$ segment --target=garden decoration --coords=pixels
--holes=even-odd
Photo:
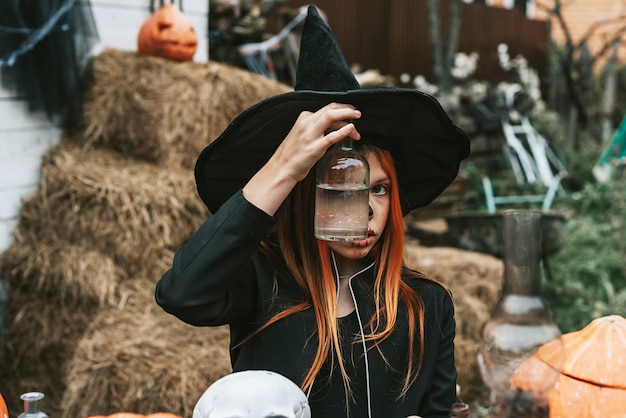
[[[506,211],[499,211],[495,213],[472,211],[465,211],[460,213],[447,214],[442,216],[445,223],[445,229],[435,230],[429,229],[420,223],[419,211],[413,219],[411,213],[407,219],[407,229],[409,234],[417,238],[426,246],[449,246],[465,250],[486,253],[501,258],[503,250],[502,233],[503,215]],[[541,256],[544,260],[549,256],[559,251],[566,241],[566,227],[567,218],[564,214],[556,212],[542,213],[541,225],[542,231]]]
[[[29,109],[45,111],[46,115],[55,125],[78,124],[82,119],[82,80],[87,70],[91,55],[99,40],[98,31],[89,1],[55,0],[25,2],[18,0],[2,0],[0,4],[0,84],[7,90],[14,93],[27,102]]]
[[[538,184],[543,186],[545,192],[538,194],[495,196],[489,177],[485,175],[482,180],[488,213],[495,213],[498,205],[512,205],[534,203],[540,203],[542,211],[547,212],[550,208],[556,194],[562,189],[561,180],[569,175],[565,165],[551,145],[533,126],[526,112],[519,112],[516,106],[516,96],[523,96],[524,91],[522,85],[515,83],[505,89],[504,94],[505,107],[506,111],[501,113],[502,131],[506,141],[503,150],[512,169],[517,186],[524,188]]]
[[[618,315],[610,315],[595,319],[583,329],[563,335],[562,339],[565,352],[565,362],[561,368],[559,377],[549,394],[550,415],[557,417],[586,418],[601,418],[623,416],[626,402],[626,358],[623,354],[626,350],[626,319]],[[537,378],[554,371],[554,343],[547,343],[538,350],[532,362],[522,364],[513,377],[512,384],[516,387],[523,389],[532,388]]]
[[[521,364],[537,361],[534,355],[538,349],[548,342],[553,342],[555,367],[560,367],[564,351],[560,338],[561,333],[557,326],[552,322],[547,305],[541,296],[540,287],[541,223],[542,215],[540,211],[519,210],[505,212],[503,218],[503,250],[504,278],[501,297],[496,304],[491,318],[486,324],[483,330],[483,341],[479,347],[477,361],[483,381],[491,390],[489,418],[548,418],[549,412],[548,394],[552,386],[558,379],[558,371],[550,369],[540,376],[529,375],[528,379],[532,384],[518,389],[511,385],[513,376]]]
[[[601,183],[605,183],[611,180],[614,176],[626,163],[626,116],[625,116],[613,136],[611,140],[607,145],[600,158],[593,168],[592,173],[597,181]]]
[[[178,9],[173,3],[166,3],[149,17],[142,25],[138,34],[137,41],[139,55],[160,57],[176,61],[188,61],[192,60],[197,48],[197,35],[194,28],[183,12]]]
[[[239,53],[249,70],[253,72],[269,78],[285,82],[294,86],[296,79],[296,71],[298,56],[298,51],[292,46],[293,40],[289,37],[293,36],[292,31],[300,25],[304,20],[307,14],[307,6],[301,6],[297,15],[282,28],[279,33],[267,39],[257,42],[247,42],[238,46]],[[280,80],[280,74],[276,71],[277,63],[272,61],[277,60],[270,51],[282,50],[280,59],[285,60],[289,71],[289,80]]]

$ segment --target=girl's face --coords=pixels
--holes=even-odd
[[[370,169],[370,185],[369,204],[371,209],[368,226],[368,238],[358,241],[331,241],[327,243],[335,254],[348,259],[360,259],[368,255],[379,240],[384,230],[388,218],[390,207],[390,181],[387,175],[383,170],[380,162],[374,154],[368,153],[366,156]]]

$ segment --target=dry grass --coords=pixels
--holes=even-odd
[[[164,167],[183,167],[192,168],[199,152],[222,132],[234,117],[249,107],[265,98],[292,90],[288,86],[237,68],[214,62],[203,63],[187,62],[176,63],[159,58],[138,56],[136,53],[107,49],[93,59],[94,82],[85,99],[85,134],[83,139],[87,143],[100,145]]]
[[[466,402],[478,400],[484,403],[488,394],[480,376],[476,359],[478,345],[482,340],[482,329],[491,316],[492,311],[498,299],[502,285],[503,266],[501,260],[489,255],[443,247],[424,247],[409,238],[406,247],[406,260],[409,265],[436,278],[446,285],[453,295],[457,328],[457,335],[455,341],[455,358],[458,374],[458,383],[461,388],[461,395]]]
[[[131,411],[143,414],[155,412],[174,412],[190,418],[196,402],[207,387],[213,382],[231,371],[228,347],[229,332],[227,327],[209,328],[192,327],[165,313],[153,303],[142,306],[132,306],[122,310],[114,309],[101,311],[79,341],[75,353],[68,365],[68,386],[62,403],[65,407],[62,418],[83,417],[96,414],[106,415],[120,411]]]
[[[23,203],[16,233],[18,237],[32,234],[39,240],[62,242],[97,251],[110,257],[130,276],[160,277],[169,263],[173,251],[184,243],[202,221],[208,216],[208,212],[197,196],[193,176],[190,170],[171,170],[157,167],[151,164],[124,157],[113,151],[102,149],[86,151],[73,146],[61,145],[50,150],[42,162],[42,179],[35,193]]]
[[[197,196],[192,168],[199,152],[222,131],[235,116],[253,104],[291,88],[248,72],[215,63],[179,63],[109,49],[93,58],[94,82],[85,92],[85,124],[82,129],[65,133],[60,145],[51,148],[42,160],[40,185],[22,203],[13,243],[0,257],[0,274],[10,285],[11,295],[8,305],[1,363],[4,375],[13,379],[1,385],[12,415],[20,414],[19,393],[35,390],[46,392],[45,410],[57,416],[80,403],[89,409],[130,410],[164,401],[174,409],[188,410],[195,390],[200,394],[213,376],[224,374],[231,367],[223,341],[225,330],[194,330],[167,316],[159,318],[153,296],[155,282],[171,264],[173,252],[182,245],[209,214]],[[87,356],[84,347],[110,359],[110,368],[105,370],[99,356]],[[83,391],[71,392],[84,383],[93,393],[93,399]],[[203,365],[195,364],[191,351],[201,356]],[[177,352],[176,360],[167,356]]]
[[[19,399],[19,394],[30,391],[43,391],[46,395],[45,410],[55,416],[66,407],[60,402],[64,394],[66,382],[66,365],[73,357],[78,342],[87,328],[100,311],[110,309],[124,310],[139,304],[144,305],[151,303],[154,286],[154,281],[146,279],[131,279],[120,284],[114,289],[114,294],[107,297],[107,303],[100,305],[81,298],[70,300],[61,300],[53,290],[39,291],[23,286],[13,289],[8,315],[10,323],[4,336],[6,362],[2,366],[7,374],[15,377],[13,385],[3,395],[14,401]],[[80,276],[84,283],[92,280],[89,276]],[[21,411],[21,404],[17,410],[12,410],[11,416]],[[100,278],[106,280],[106,277],[94,277],[93,281]],[[46,272],[42,270],[38,273],[45,276]]]
[[[3,273],[15,292],[33,295],[50,295],[54,300],[65,304],[100,305],[112,303],[116,288],[125,276],[123,270],[109,257],[97,251],[59,241],[39,240],[32,233],[21,237],[2,254]]]

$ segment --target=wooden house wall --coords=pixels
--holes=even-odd
[[[405,73],[411,76],[422,75],[433,83],[432,56],[428,31],[428,19],[427,0],[316,0],[315,4],[326,14],[330,25],[349,63],[359,63],[362,67],[379,69],[383,73],[395,76]],[[545,74],[549,39],[549,27],[546,21],[528,19],[520,10],[489,6],[479,3],[463,3],[458,51],[467,53],[476,52],[479,56],[478,68],[475,74],[476,78],[495,82],[511,79],[515,75],[501,70],[497,58],[497,46],[501,43],[508,44],[510,56],[523,55],[542,78]],[[286,4],[290,7],[298,7],[310,3],[302,0],[291,0]],[[447,17],[448,2],[442,1],[441,16]],[[449,21],[444,17],[442,24],[444,40]]]

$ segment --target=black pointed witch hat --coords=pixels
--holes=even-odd
[[[309,6],[303,29],[294,91],[271,97],[253,106],[237,116],[220,136],[202,151],[196,163],[195,174],[199,195],[211,213],[215,212],[227,199],[244,186],[253,175],[266,163],[290,130],[302,111],[315,111],[332,102],[353,104],[363,114],[355,123],[363,138],[358,143],[374,145],[391,151],[395,161],[400,188],[400,195],[403,213],[428,205],[456,178],[462,160],[468,157],[470,148],[468,136],[453,123],[435,98],[417,90],[394,88],[361,89],[342,53],[330,28],[314,6]]]

